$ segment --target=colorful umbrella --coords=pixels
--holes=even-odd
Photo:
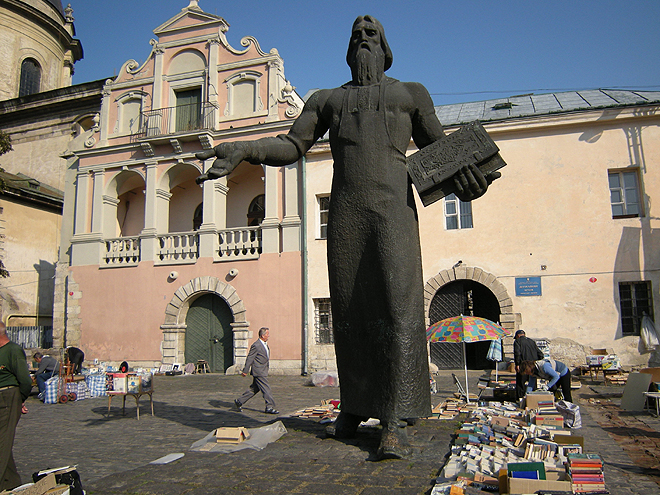
[[[485,318],[459,315],[459,316],[447,318],[430,326],[427,330],[427,340],[430,342],[474,342],[488,340],[498,340],[510,333],[498,324]]]
[[[489,340],[498,340],[510,333],[498,324],[485,318],[459,315],[459,316],[447,318],[432,325],[427,329],[427,340],[430,342],[438,342],[463,343],[463,355],[465,368],[466,396],[467,401],[469,401],[468,379],[466,358],[465,353],[465,343]]]

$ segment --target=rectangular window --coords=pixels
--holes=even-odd
[[[470,202],[464,202],[457,198],[455,194],[452,193],[444,198],[445,209],[446,229],[449,230],[473,228],[471,204]]]
[[[613,218],[632,217],[638,217],[641,215],[639,187],[638,182],[638,174],[635,169],[634,171],[609,171],[608,175],[612,213]]]
[[[319,229],[317,238],[322,239],[327,239],[327,229],[329,209],[330,200],[330,196],[318,196],[318,212],[319,210],[318,223]]]
[[[331,302],[329,298],[323,298],[321,299],[314,299],[315,309],[315,320],[316,340],[317,344],[334,344],[332,329]]]
[[[640,329],[642,317],[645,313],[653,319],[653,311],[652,290],[651,283],[646,281],[639,282],[619,282],[620,308],[622,331],[623,336],[632,335],[640,335]]]

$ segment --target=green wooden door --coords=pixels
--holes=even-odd
[[[231,327],[233,316],[230,309],[224,300],[214,294],[205,294],[196,299],[190,306],[186,318],[185,359],[186,363],[195,363],[199,360],[206,360],[209,364],[211,371],[224,373],[227,368],[233,365],[233,335]]]

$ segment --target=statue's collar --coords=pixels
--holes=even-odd
[[[385,75],[384,75],[380,81],[380,82],[371,85],[363,86],[355,84],[353,81],[350,81],[341,86],[342,88],[347,89],[365,87],[383,86],[391,84],[398,81]]]

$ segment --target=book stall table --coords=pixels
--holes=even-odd
[[[150,373],[143,374],[123,373],[107,373],[106,378],[106,385],[108,397],[108,414],[110,413],[111,403],[114,396],[122,396],[122,415],[125,415],[125,404],[127,396],[132,396],[136,400],[137,420],[139,420],[139,401],[142,395],[149,395],[152,416],[154,416],[153,401],[153,375]]]

